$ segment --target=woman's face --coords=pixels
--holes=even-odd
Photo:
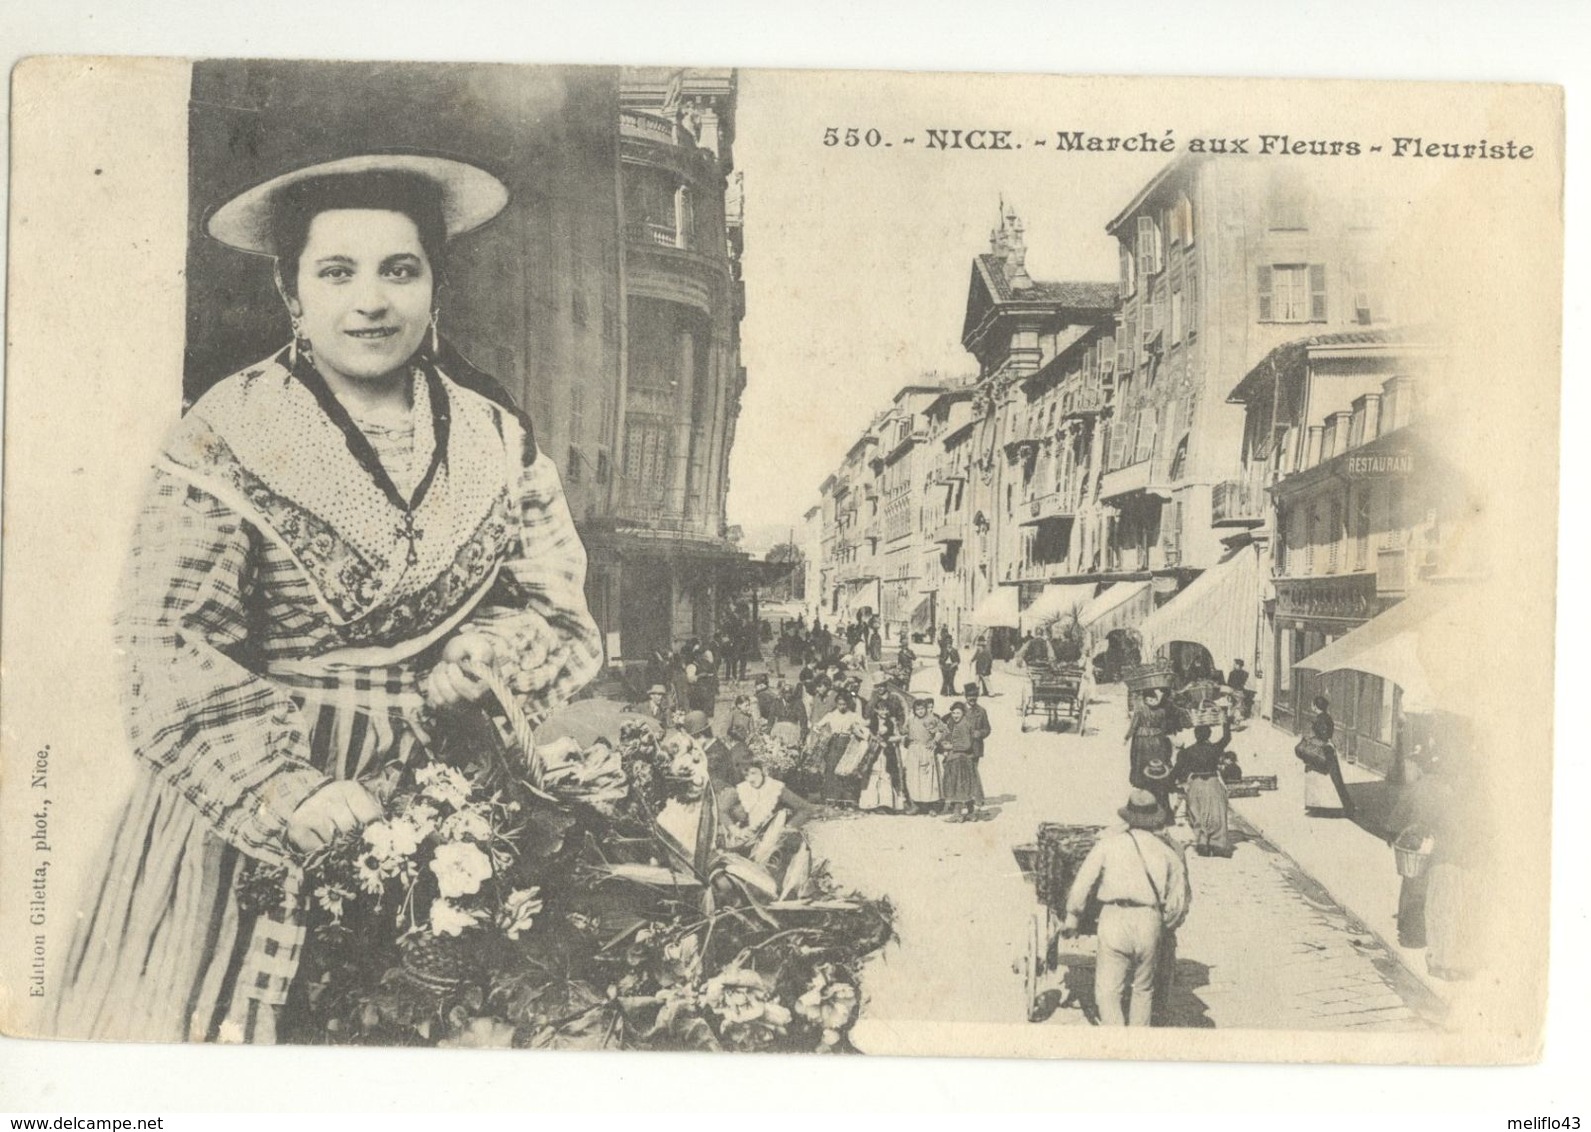
[[[309,340],[318,367],[329,378],[365,383],[386,377],[401,369],[419,349],[430,320],[435,281],[414,221],[402,212],[368,209],[341,209],[318,213],[311,222],[297,272],[295,313],[301,320],[304,336]]]
[[[745,775],[745,781],[755,789],[761,788],[767,779],[763,768],[754,765],[747,768]]]
[[[953,723],[958,723],[962,721],[965,715],[964,709],[959,705],[953,707],[950,713],[950,718]]]

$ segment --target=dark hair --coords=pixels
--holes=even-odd
[[[392,211],[406,215],[414,222],[435,283],[440,284],[445,256],[446,230],[440,188],[427,177],[400,171],[378,171],[363,173],[329,175],[291,184],[277,195],[271,217],[271,242],[276,252],[278,280],[287,296],[296,298],[296,281],[300,260],[313,219],[321,213],[334,210],[361,209]]]
[[[1209,725],[1195,725],[1194,732],[1196,740],[1202,742],[1211,739],[1212,729]]]
[[[1313,705],[1316,710],[1324,712],[1329,709],[1329,700],[1324,696],[1316,696],[1313,701]]]

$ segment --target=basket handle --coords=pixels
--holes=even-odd
[[[525,713],[497,667],[491,667],[480,677],[497,700],[510,728],[516,745],[519,749],[525,766],[527,784],[540,796],[556,801],[543,787],[545,767],[534,742],[535,732],[546,719],[549,712]]]

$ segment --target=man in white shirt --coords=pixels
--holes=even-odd
[[[1091,896],[1101,902],[1094,992],[1102,1025],[1150,1025],[1156,997],[1167,993],[1175,951],[1175,932],[1186,917],[1192,897],[1182,849],[1158,833],[1171,821],[1166,808],[1150,792],[1136,788],[1118,813],[1124,824],[1105,830],[1083,862],[1068,895],[1063,935],[1076,934],[1079,917]],[[1123,996],[1131,983],[1130,1007],[1123,1011]]]

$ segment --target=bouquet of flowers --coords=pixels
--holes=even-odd
[[[287,1041],[409,1045],[842,1051],[862,1005],[859,968],[894,936],[890,904],[842,891],[802,845],[798,878],[776,877],[726,844],[707,865],[682,860],[659,833],[658,813],[679,795],[682,733],[660,738],[654,725],[635,719],[585,742],[565,736],[538,744],[523,720],[477,730],[468,741],[440,745],[448,756],[406,768],[387,794],[385,817],[308,860],[300,889],[307,903],[308,939],[282,1031]],[[511,673],[493,678],[509,697],[516,694]],[[713,806],[712,792],[697,790],[695,805]]]

